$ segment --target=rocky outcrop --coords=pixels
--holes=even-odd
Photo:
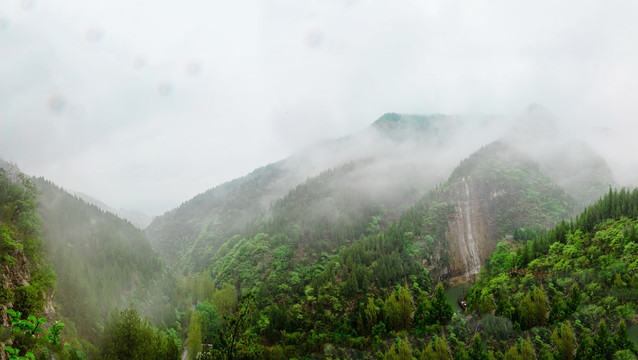
[[[22,286],[28,286],[30,279],[29,263],[23,252],[15,250],[12,256],[15,260],[15,265],[3,264],[1,277],[3,294],[8,291],[12,291],[16,288]],[[0,317],[0,326],[10,326],[10,319],[6,312],[6,309],[13,308],[13,304],[10,302],[6,304],[1,304],[2,306]]]
[[[471,178],[463,177],[453,185],[451,195],[456,210],[449,220],[449,229],[446,235],[448,239],[450,259],[450,270],[449,275],[452,282],[456,283],[473,281],[485,260],[494,250],[496,243],[490,233],[489,224],[489,200],[482,196],[480,186],[475,185]]]

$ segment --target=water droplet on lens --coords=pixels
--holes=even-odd
[[[169,95],[172,93],[173,89],[172,85],[169,83],[166,82],[161,84],[158,87],[158,91],[160,95],[165,96]]]
[[[321,46],[322,39],[322,35],[321,32],[317,31],[310,31],[306,36],[306,42],[309,47],[311,47],[316,48]]]
[[[0,31],[6,29],[8,26],[8,21],[2,18],[0,18]]]
[[[199,74],[201,70],[202,67],[201,66],[198,62],[194,61],[191,61],[185,65],[185,69],[186,73],[192,76],[195,76]]]
[[[134,60],[133,61],[133,68],[136,70],[138,70],[142,68],[146,65],[146,59],[142,56],[136,56]]]
[[[23,10],[30,10],[33,6],[34,5],[34,1],[32,0],[22,0],[21,2],[21,6]]]
[[[65,98],[60,95],[55,94],[57,95],[51,95],[49,98],[48,102],[48,106],[50,110],[51,111],[58,114],[63,112],[65,108],[66,104],[66,102]]]

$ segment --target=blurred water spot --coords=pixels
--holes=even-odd
[[[310,31],[306,36],[306,44],[310,47],[317,48],[315,47],[320,47],[323,39],[322,33],[319,31],[314,30],[316,31]]]
[[[172,93],[173,89],[173,85],[167,82],[163,82],[165,83],[161,83],[158,87],[158,91],[160,95],[165,96],[169,95]]]
[[[64,97],[60,95],[56,94],[49,96],[48,102],[48,106],[51,112],[58,114],[63,112],[65,108],[66,104],[66,101]]]
[[[133,67],[135,70],[139,70],[143,68],[146,64],[146,60],[145,57],[141,56],[136,56],[133,61]]]
[[[192,61],[185,64],[185,69],[186,73],[192,76],[197,76],[200,72],[202,67],[201,64],[195,61]]]
[[[23,10],[30,10],[34,5],[34,0],[22,0],[21,2],[21,6]]]
[[[8,26],[8,21],[6,19],[0,18],[0,31],[6,29]]]
[[[90,28],[86,30],[85,35],[85,39],[90,42],[97,42],[101,40],[103,36],[103,32],[101,29],[97,28]]]

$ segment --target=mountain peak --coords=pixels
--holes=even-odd
[[[556,133],[558,127],[556,118],[551,112],[551,111],[542,105],[536,103],[532,103],[519,115],[512,130],[516,134],[526,137],[533,136],[551,136]]]

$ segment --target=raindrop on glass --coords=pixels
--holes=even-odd
[[[0,31],[1,31],[7,28],[8,26],[8,21],[6,19],[2,18],[0,18]]]
[[[161,83],[158,87],[158,91],[160,95],[165,96],[169,95],[171,94],[173,90],[173,86],[170,83],[166,82],[165,83]]]
[[[65,108],[66,104],[66,102],[65,98],[60,95],[55,94],[57,95],[51,95],[48,100],[48,107],[51,112],[58,114],[63,112]]]
[[[133,67],[135,70],[139,70],[143,68],[146,64],[146,59],[142,56],[136,56],[133,61]]]
[[[188,62],[185,66],[185,69],[186,73],[192,76],[197,76],[200,72],[202,67],[199,62],[194,61],[190,61],[192,62]]]
[[[317,31],[310,31],[306,36],[306,44],[310,47],[316,48],[321,46],[322,40],[322,36],[321,32]]]
[[[23,10],[30,10],[34,5],[34,0],[22,0],[21,2],[21,6]]]

